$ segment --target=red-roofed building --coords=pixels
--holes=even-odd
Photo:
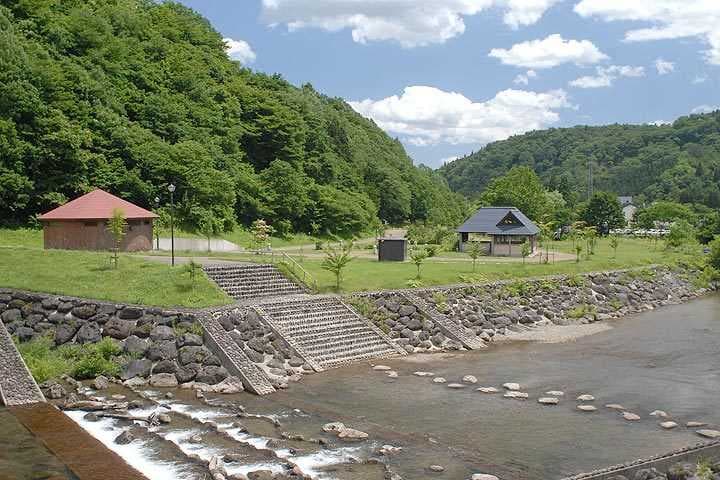
[[[114,240],[107,227],[107,223],[116,208],[122,210],[129,225],[121,246],[122,251],[152,250],[153,219],[158,218],[156,214],[99,189],[97,189],[39,216],[44,228],[44,245],[46,249],[97,250],[109,250],[114,248]]]

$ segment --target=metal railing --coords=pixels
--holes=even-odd
[[[306,285],[311,287],[314,292],[318,292],[318,285],[317,281],[314,276],[305,269],[293,258],[285,252],[281,252],[282,256],[281,257],[283,261],[287,264],[292,274],[300,280]]]

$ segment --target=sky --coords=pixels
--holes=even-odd
[[[280,74],[295,85],[309,83],[324,94],[345,99],[361,114],[372,119],[391,136],[400,139],[415,162],[434,167],[478,150],[488,143],[536,129],[617,123],[666,123],[688,114],[720,109],[720,0],[180,0],[206,17],[226,39],[229,56],[256,71]]]

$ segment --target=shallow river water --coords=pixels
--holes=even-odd
[[[702,440],[683,425],[688,421],[703,421],[718,429],[720,416],[720,296],[712,296],[615,321],[609,330],[562,344],[519,343],[495,345],[483,351],[414,356],[377,362],[390,366],[400,374],[394,379],[364,363],[307,377],[287,390],[263,397],[246,394],[217,397],[222,402],[239,402],[251,413],[270,415],[282,425],[274,426],[265,419],[240,419],[248,431],[244,433],[233,426],[238,419],[231,409],[200,404],[189,391],[174,391],[174,399],[164,399],[164,392],[146,392],[171,409],[173,423],[147,432],[136,432],[137,441],[119,448],[112,440],[131,424],[108,419],[95,423],[84,421],[82,411],[70,416],[151,479],[204,478],[203,468],[186,460],[189,453],[208,460],[212,455],[234,453],[246,460],[228,466],[231,472],[244,473],[260,466],[276,469],[285,457],[321,479],[381,480],[385,474],[379,466],[347,464],[349,456],[364,460],[381,445],[389,443],[404,448],[400,454],[388,458],[389,466],[407,480],[431,478],[465,480],[473,473],[494,473],[504,480],[550,479],[668,451]],[[57,461],[5,411],[0,409],[0,478],[45,478],[38,468],[69,478]],[[322,424],[336,420],[369,433],[371,440],[347,446],[320,431]],[[500,386],[506,382],[519,382],[531,398],[523,401],[477,392],[477,386]],[[412,374],[416,371],[430,371],[455,383],[465,375],[476,375],[479,384],[455,390]],[[662,430],[650,412],[657,409],[668,411],[681,426],[671,431]],[[628,422],[602,405],[616,402],[642,417],[639,422]],[[596,396],[597,413],[578,412],[576,396],[586,393]],[[566,392],[558,406],[541,406],[536,399],[551,389]],[[325,449],[313,443],[285,441],[281,432],[329,440]],[[444,465],[444,473],[429,473],[428,465]],[[111,390],[94,394],[130,393],[114,385]],[[227,435],[218,435],[213,425],[219,425]],[[255,448],[267,448],[274,442],[270,453]]]

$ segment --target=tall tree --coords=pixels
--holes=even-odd
[[[622,228],[625,224],[625,220],[621,205],[616,195],[609,192],[596,192],[591,198],[583,214],[583,219],[586,223],[595,227],[602,228],[606,227],[610,229]]]
[[[480,197],[480,202],[485,206],[502,206],[515,207],[519,209],[532,220],[538,220],[548,212],[549,205],[547,192],[533,170],[526,166],[513,167],[506,175],[497,178],[489,184]]]

